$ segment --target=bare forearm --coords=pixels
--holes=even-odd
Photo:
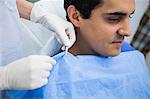
[[[33,5],[33,4],[25,0],[16,0],[17,6],[20,16],[20,17],[30,20],[30,16]]]

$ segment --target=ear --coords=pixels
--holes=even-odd
[[[75,27],[80,27],[80,23],[82,18],[79,11],[76,9],[74,5],[70,5],[67,10],[67,13],[70,20],[73,24]]]

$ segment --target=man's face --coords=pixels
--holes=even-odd
[[[130,27],[129,24],[129,19],[130,15],[134,12],[135,8],[135,1],[133,0],[104,0],[104,2],[103,6],[98,6],[93,10],[89,19],[85,19],[81,18],[81,23],[79,27],[79,32],[77,37],[79,37],[79,41],[82,41],[79,43],[83,43],[84,47],[85,45],[88,51],[89,50],[91,54],[97,54],[109,56],[115,56],[119,54],[121,45],[123,42],[125,36],[129,36],[131,33]]]

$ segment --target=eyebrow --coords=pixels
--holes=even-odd
[[[105,15],[113,15],[122,16],[126,16],[128,14],[124,12],[113,12],[111,13],[105,13]],[[135,10],[130,14],[130,15],[134,14]]]

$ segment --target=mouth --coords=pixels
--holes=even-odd
[[[115,40],[117,41],[113,41],[112,43],[123,43],[123,40]]]
[[[118,34],[115,38],[112,43],[121,45],[122,44],[124,40],[124,36],[122,36]]]
[[[121,46],[123,42],[123,40],[118,40],[111,42],[114,44],[118,44],[116,45]]]

